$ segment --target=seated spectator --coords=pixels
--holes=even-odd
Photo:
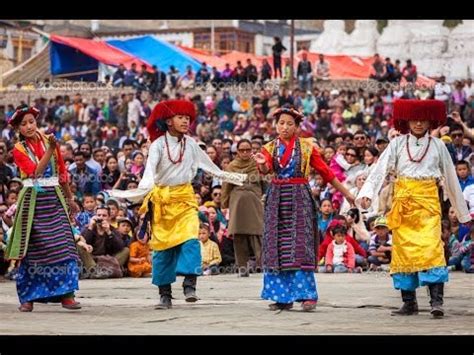
[[[131,237],[133,237],[133,233],[131,233],[133,229],[133,224],[131,220],[126,217],[121,217],[117,219],[118,226],[117,231],[123,242],[125,247],[129,247],[131,241]]]
[[[369,269],[374,271],[381,270],[380,266],[383,265],[390,264],[391,259],[392,243],[392,238],[388,228],[387,222],[385,217],[380,217],[375,220],[374,227],[374,235],[371,237],[368,251],[369,253],[368,261],[370,265]]]
[[[137,80],[138,74],[138,72],[136,68],[136,63],[132,63],[131,66],[130,70],[125,71],[125,75],[123,81],[124,86],[134,86]]]
[[[474,184],[474,179],[472,175],[471,174],[471,170],[467,161],[463,160],[459,161],[458,160],[455,164],[456,173],[462,190],[463,191],[469,186]]]
[[[137,238],[137,234],[135,232],[130,245],[130,254],[128,264],[128,275],[132,277],[146,277],[150,275],[152,271],[152,266],[151,253],[150,249],[148,245],[148,234],[145,234],[143,238]]]
[[[450,269],[451,270],[463,270],[467,273],[472,273],[474,270],[472,267],[473,263],[473,257],[472,253],[473,249],[474,227],[471,227],[470,232],[461,242],[457,239],[455,235],[451,233],[451,228],[449,220],[444,220],[442,223],[442,237],[444,245],[446,262]]]
[[[406,79],[408,83],[415,83],[417,79],[417,69],[415,65],[413,65],[411,59],[409,59],[406,61],[406,65],[402,70],[402,77]]]
[[[83,211],[77,214],[75,220],[76,218],[76,223],[79,230],[81,230],[88,225],[91,219],[95,214],[96,204],[95,196],[91,193],[85,193],[83,197],[83,201],[82,203],[83,207]]]
[[[125,66],[122,64],[120,64],[118,68],[114,74],[113,75],[112,81],[112,85],[117,87],[118,86],[124,86],[124,82],[126,71]]]
[[[208,223],[201,223],[199,231],[199,237],[201,246],[202,262],[202,270],[204,275],[215,275],[219,273],[218,267],[222,260],[218,244],[213,241],[209,239],[210,234],[209,227]]]
[[[320,260],[320,264],[324,264],[324,260],[327,250],[328,246],[332,243],[333,239],[333,235],[330,231],[337,226],[346,226],[345,216],[339,215],[333,218],[326,231],[325,236],[323,241],[319,247],[318,252],[318,260]],[[361,264],[367,257],[367,253],[359,244],[355,239],[350,236],[346,236],[345,241],[349,243],[353,246],[355,252],[356,262],[358,258]]]
[[[272,74],[272,68],[268,62],[267,59],[263,59],[262,63],[261,74],[261,81],[262,83],[268,80],[271,80]]]
[[[329,225],[333,218],[334,213],[331,200],[329,199],[322,199],[320,205],[320,211],[318,214],[318,219],[317,217],[318,225],[318,231],[320,238],[320,240],[322,240],[324,235],[325,235],[328,225]]]
[[[335,226],[330,232],[332,235],[334,240],[328,246],[325,258],[326,262],[325,266],[321,268],[320,272],[333,273],[350,273],[354,271],[355,267],[355,254],[354,249],[351,244],[346,241],[347,228],[343,226]]]
[[[110,225],[110,208],[106,206],[99,206],[96,210],[96,215],[90,221],[89,225],[81,233],[84,237],[87,243],[94,248],[91,254],[79,252],[85,268],[92,278],[122,277],[123,273],[122,268],[125,268],[129,254],[129,248],[125,247],[121,237],[115,229]]]
[[[386,72],[386,68],[384,64],[379,55],[377,52],[374,56],[374,61],[372,64],[372,69],[371,67],[372,73],[370,74],[370,78],[379,81],[385,81],[387,77]]]

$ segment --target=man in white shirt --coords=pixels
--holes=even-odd
[[[146,214],[145,221],[151,221],[151,240],[149,244],[153,252],[152,283],[159,287],[160,302],[155,309],[168,309],[172,307],[171,298],[171,284],[176,281],[176,275],[184,275],[183,288],[186,302],[197,302],[196,292],[197,276],[201,274],[201,252],[198,238],[199,228],[198,207],[191,181],[199,168],[224,181],[241,185],[248,175],[223,172],[215,165],[194,139],[186,134],[196,115],[194,103],[183,100],[160,101],[154,108],[146,125],[152,142],[150,146],[144,174],[137,189],[124,191],[120,190],[112,190],[111,195],[115,197],[126,198],[136,203],[145,198],[138,213]]]
[[[418,314],[418,306],[416,298],[416,287],[428,285],[430,293],[431,315],[435,318],[444,317],[443,303],[444,283],[448,281],[448,272],[444,255],[444,250],[440,236],[441,226],[441,209],[437,182],[442,182],[444,192],[448,197],[461,224],[471,220],[451,158],[445,144],[441,140],[430,135],[430,127],[434,129],[444,125],[446,121],[446,108],[443,102],[436,100],[395,100],[393,116],[395,128],[403,134],[393,139],[384,151],[370,173],[356,199],[356,203],[365,208],[369,207],[373,198],[378,194],[387,174],[393,170],[397,178],[394,184],[392,207],[387,216],[388,225],[393,234],[392,258],[390,268],[394,288],[401,290],[403,306],[391,314],[396,315],[411,315]]]
[[[137,99],[133,93],[129,93],[128,112],[127,118],[128,122],[128,126],[130,127],[131,123],[131,121],[135,121],[135,122],[138,126],[141,109],[141,104],[139,100]]]
[[[472,79],[470,78],[468,79],[467,79],[466,83],[463,89],[463,90],[465,94],[467,99],[469,99],[469,97],[474,96],[474,87],[472,84]]]
[[[452,92],[450,85],[445,82],[445,77],[441,76],[438,83],[435,85],[434,92],[434,99],[442,101],[446,104],[447,104],[451,96],[451,90]]]

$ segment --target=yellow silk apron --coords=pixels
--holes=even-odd
[[[148,211],[148,202],[153,202],[151,224],[152,236],[150,244],[151,249],[158,251],[166,250],[183,243],[188,240],[198,237],[199,229],[198,207],[192,184],[184,184],[175,186],[155,186],[151,192],[146,196],[139,211],[140,215]]]
[[[441,235],[441,210],[436,179],[412,179],[403,177],[396,180],[394,190],[392,209],[387,215],[387,220],[389,227],[392,231],[392,257],[390,267],[390,273],[411,273],[438,267],[446,266]]]

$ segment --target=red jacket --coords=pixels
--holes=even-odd
[[[348,268],[353,269],[355,266],[355,254],[354,249],[351,244],[346,241],[345,243],[347,248],[345,253],[343,255],[343,264]],[[333,266],[334,248],[334,243],[330,243],[327,249],[327,251],[325,261],[325,266],[329,265]]]
[[[320,260],[326,256],[327,249],[333,240],[330,230],[337,225],[341,225],[344,223],[338,220],[333,220],[329,225],[326,231],[324,241],[319,245],[318,258]],[[360,255],[365,258],[368,256],[366,252],[352,236],[346,235],[345,240],[354,248],[355,254]]]

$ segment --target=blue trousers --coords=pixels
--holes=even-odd
[[[181,244],[169,249],[161,251],[156,251],[153,253],[152,278],[152,284],[159,286],[168,285],[176,281],[176,276],[195,275],[197,276],[202,274],[201,263],[201,247],[198,239],[191,239]]]
[[[429,270],[412,273],[398,273],[392,274],[392,279],[395,289],[398,289],[406,291],[415,291],[418,287],[432,284],[448,282],[449,276],[448,271],[446,267],[436,267]]]

